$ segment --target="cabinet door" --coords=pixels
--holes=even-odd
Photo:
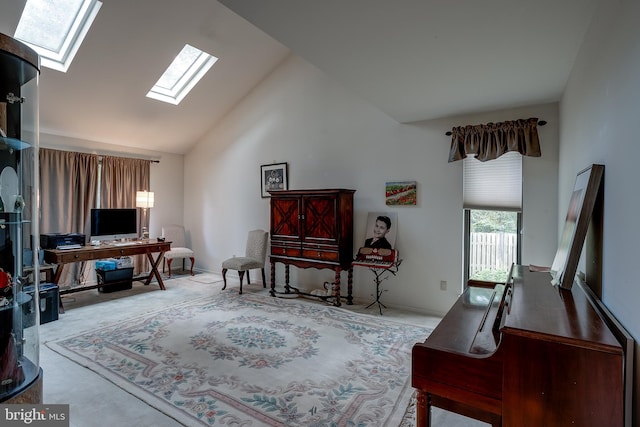
[[[303,221],[303,240],[308,243],[329,244],[337,244],[339,233],[337,218],[338,218],[337,208],[338,209],[336,196],[303,196],[302,200],[304,216]]]
[[[271,198],[271,240],[301,240],[301,234],[300,227],[301,215],[300,198],[296,196],[293,197],[281,196]]]

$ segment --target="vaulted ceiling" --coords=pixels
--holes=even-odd
[[[597,0],[353,0],[180,0],[103,0],[103,6],[67,74],[43,67],[40,79],[40,123],[42,132],[80,139],[174,153],[185,153],[292,51],[398,121],[407,122],[550,102],[559,100],[594,11]],[[178,107],[144,97],[186,42],[221,58]],[[0,32],[13,36],[25,0],[0,0]]]

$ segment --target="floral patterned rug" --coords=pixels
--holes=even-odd
[[[380,317],[357,314],[344,309],[321,305],[298,299],[279,299],[260,294],[225,292],[177,305],[121,323],[82,333],[47,345],[55,351],[97,373],[185,425],[264,426],[399,426],[403,420],[413,393],[410,382],[412,345],[428,337],[430,329],[393,322]]]

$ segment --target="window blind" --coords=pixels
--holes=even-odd
[[[520,211],[522,204],[522,155],[517,152],[509,152],[493,160],[482,162],[470,156],[463,160],[463,187],[464,207],[470,209],[492,209]]]

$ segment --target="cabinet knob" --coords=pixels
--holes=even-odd
[[[286,253],[286,249],[283,248],[282,251],[283,255],[284,254]]]
[[[321,252],[318,251],[317,254],[318,258],[319,257],[321,256]]]

